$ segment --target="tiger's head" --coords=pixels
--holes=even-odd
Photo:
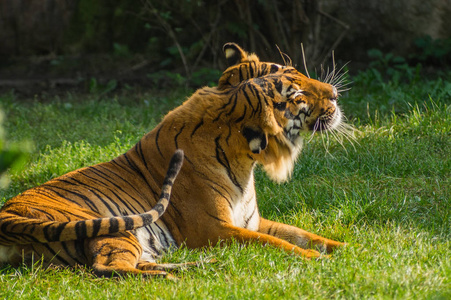
[[[343,126],[343,115],[337,103],[338,89],[333,85],[309,78],[298,71],[294,67],[265,62],[261,62],[255,54],[249,54],[234,43],[229,43],[224,46],[224,52],[230,67],[226,69],[219,81],[218,90],[235,89],[241,92],[245,101],[250,101],[251,97],[261,98],[261,108],[258,114],[251,115],[243,125],[242,132],[248,143],[253,156],[258,161],[263,164],[265,170],[275,181],[282,181],[287,179],[292,171],[294,163],[302,147],[302,132],[333,131]]]

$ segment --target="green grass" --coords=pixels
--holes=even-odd
[[[344,110],[360,132],[354,142],[345,141],[343,146],[332,139],[325,149],[322,136],[316,136],[305,148],[290,182],[279,184],[272,183],[260,169],[255,174],[261,214],[266,217],[299,226],[307,230],[354,245],[337,251],[330,260],[306,261],[273,248],[255,244],[244,246],[236,244],[199,250],[182,249],[164,256],[163,261],[203,261],[215,257],[219,263],[181,272],[177,282],[156,278],[127,277],[116,279],[95,278],[86,268],[53,270],[36,266],[16,269],[6,266],[0,269],[0,297],[9,299],[24,298],[115,299],[121,297],[141,299],[155,298],[248,299],[306,298],[311,299],[339,298],[348,299],[451,299],[451,84],[444,78],[407,84],[378,84],[360,79],[352,90],[340,100]],[[2,202],[26,189],[44,182],[53,177],[80,167],[108,160],[129,149],[142,135],[153,127],[169,109],[181,103],[187,95],[182,92],[164,96],[148,94],[132,97],[126,96],[100,100],[95,97],[69,96],[40,103],[33,101],[19,102],[11,95],[0,96],[0,104],[7,117],[5,125],[10,141],[32,140],[36,146],[30,162],[22,172],[12,174],[10,187],[0,192]]]

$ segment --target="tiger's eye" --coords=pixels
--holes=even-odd
[[[286,102],[274,102],[273,104],[274,108],[280,111],[282,111],[286,109]]]

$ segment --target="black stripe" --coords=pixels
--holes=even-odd
[[[271,231],[274,226],[275,223],[272,223],[268,229],[266,233],[269,235],[274,235],[270,233],[272,232]]]
[[[45,216],[45,218],[42,216],[39,217],[39,219],[53,221],[55,221],[54,216],[44,209],[48,208],[46,207],[45,207],[42,209],[38,207],[33,207],[33,210],[38,212]]]
[[[128,209],[128,211],[133,213],[134,214],[145,211],[147,209],[142,205],[141,201],[138,200],[129,193],[128,194],[127,189],[124,189],[114,182],[117,182],[115,181],[109,181],[108,178],[112,177],[110,176],[109,176],[105,173],[104,173],[99,170],[97,171],[101,172],[105,177],[106,175],[106,180],[107,180],[114,185],[120,191],[127,195],[130,199],[128,200],[123,200],[121,196],[120,196],[116,193],[115,189],[109,189],[110,192],[114,194],[114,195],[124,206],[124,207]],[[128,184],[128,186],[132,188],[141,198],[146,198],[142,193],[140,190],[136,189],[136,186],[132,184],[128,181],[122,176],[112,171],[107,168],[101,167],[102,168],[103,168],[110,173],[114,175],[118,179]],[[138,204],[140,208],[136,208],[130,201],[130,200],[134,200],[134,203]]]
[[[169,245],[168,238],[165,233],[165,231],[157,224],[159,223],[154,223],[154,224],[159,230],[160,234],[158,234],[159,239],[160,237],[160,242],[164,242],[165,245],[163,245],[164,248],[168,248]],[[164,238],[164,241],[161,239]]]
[[[166,208],[165,207],[163,204],[160,203],[156,204],[153,208],[153,210],[157,211],[160,217],[163,213],[164,213]],[[167,197],[164,198],[168,199]]]
[[[283,76],[283,78],[292,83],[295,81],[296,81],[296,77],[288,76]],[[284,71],[284,75],[286,73],[291,73],[291,70],[288,70]]]
[[[223,95],[228,93],[228,91],[220,91],[216,90],[216,91],[210,89],[207,91],[200,91],[198,94],[201,96],[210,96],[211,94],[218,95]]]
[[[219,218],[207,212],[206,213],[207,215],[216,220],[221,222],[228,223],[226,221]]]
[[[152,188],[147,180],[145,176],[141,171],[135,164],[134,162],[130,161],[127,155],[125,154],[121,155],[124,157],[126,161],[130,168],[138,174],[145,183],[150,191],[154,194],[155,198],[159,197],[158,196],[158,193],[152,189]],[[122,165],[121,167],[123,168]]]
[[[63,265],[70,266],[71,264],[64,259],[56,252],[53,249],[49,244],[45,243],[41,244],[48,249],[47,250],[51,253],[52,260],[53,259],[58,259]]]
[[[160,199],[168,199],[169,201],[170,195],[171,194],[164,192],[162,192],[160,196]]]
[[[92,237],[97,237],[99,231],[100,231],[102,223],[102,219],[96,219],[92,220]]]
[[[201,122],[198,123],[195,127],[191,134],[191,138],[193,137],[195,133],[204,123],[203,119],[202,118]]]
[[[46,224],[42,229],[44,236],[45,240],[51,242],[52,240],[53,235],[51,235],[52,228],[52,224]],[[41,224],[37,223],[39,224],[34,224],[34,226],[41,226]]]
[[[228,198],[226,197],[217,190],[215,189],[218,193],[226,199],[231,198],[231,196],[228,190],[222,186],[217,183],[217,181],[213,180],[206,175],[205,173],[198,170],[196,168],[197,165],[195,164],[189,159],[185,156],[186,161],[190,164],[191,164],[192,169],[196,174],[207,182],[213,185],[216,185],[224,190],[224,192],[228,194],[229,197]]]
[[[116,179],[120,180],[125,183],[135,191],[139,195],[143,198],[145,197],[140,190],[136,188],[136,186],[131,183],[123,176],[107,168],[102,165],[98,165],[97,171],[101,173],[103,176],[96,174],[100,177],[106,180],[117,188],[117,189],[125,194],[133,200],[140,206],[140,209],[134,207],[131,202],[122,200],[122,197],[116,194],[115,189],[109,189],[109,191],[113,193],[117,198],[117,199],[121,201],[128,210],[134,212],[132,213],[137,213],[141,211],[145,211],[145,208],[140,201],[131,196],[131,194],[127,192],[127,190],[118,185],[116,180],[110,180],[109,178],[113,177],[100,170],[100,168],[113,175]],[[128,204],[133,206],[133,210],[129,205]],[[147,166],[145,162],[143,163]]]
[[[158,140],[161,129],[162,131],[163,126],[162,124],[158,130],[157,130],[155,139],[155,143],[157,147],[157,149],[161,156],[162,157],[164,158],[164,156],[159,146]]]
[[[86,184],[72,177],[73,178],[68,178],[71,180],[76,182],[76,184],[69,181],[70,180],[59,179],[60,182],[63,182],[69,185],[75,186],[77,185],[81,186],[85,186],[91,188],[91,186],[89,186]],[[95,202],[93,201],[88,197],[88,199],[91,201],[87,201],[83,202],[89,207],[89,209],[97,213],[99,212],[99,210]],[[78,205],[80,205],[79,202]]]
[[[253,112],[254,110],[254,108],[247,92],[245,89],[245,87],[247,87],[251,86],[250,82],[249,84],[245,85],[243,89],[241,91],[243,94],[249,105],[252,109]]]
[[[256,63],[254,62],[250,62],[249,65],[250,78],[254,78],[254,70],[256,66]]]
[[[138,254],[132,251],[127,249],[114,248],[104,256],[110,257],[111,255],[115,255],[121,253],[125,253],[132,254],[136,259],[137,255]]]
[[[57,195],[58,197],[63,198],[69,202],[71,202],[75,204],[80,205],[78,201],[74,199],[70,198],[67,198],[60,193],[57,192],[50,188],[53,188],[51,187],[57,188],[57,186],[53,185],[55,182],[50,183],[47,182],[39,187],[44,189],[34,189],[33,192],[42,196],[50,198],[57,203],[60,203],[60,199],[56,197],[51,197],[50,194],[53,193]],[[89,201],[91,200],[87,198],[88,199],[84,199],[82,200]],[[56,180],[61,181],[61,180],[57,178]]]
[[[91,200],[91,199],[84,195],[55,185],[48,184],[44,187],[56,194],[60,197],[70,202],[72,202],[78,205],[80,205],[75,199],[69,198],[66,196],[54,190],[53,188],[61,190],[73,195],[82,199],[84,203],[93,203]]]
[[[179,149],[178,145],[178,141],[177,140],[179,136],[182,132],[185,127],[186,124],[183,124],[183,125],[179,131],[175,136],[174,138],[175,146],[176,149]]]
[[[247,228],[249,223],[251,219],[254,215],[256,211],[257,206],[255,204],[253,212],[251,214],[245,221],[244,228]]]
[[[223,148],[221,147],[219,142],[220,136],[219,136],[215,139],[216,149],[216,158],[219,163],[226,169],[228,176],[234,185],[237,186],[241,193],[243,192],[243,189],[237,180],[231,169],[230,164]]]
[[[74,247],[75,251],[79,257],[85,261],[86,262],[88,259],[85,252],[85,248],[84,245],[85,241],[74,241]],[[82,265],[86,263],[80,263]]]
[[[41,243],[35,236],[27,234],[21,233],[20,236],[20,240],[23,240],[21,239],[26,238],[26,240],[32,243]]]
[[[141,210],[135,208],[130,207],[130,202],[122,199],[115,191],[116,190],[108,186],[108,190],[118,199],[115,201],[106,195],[104,194],[107,199],[115,206],[118,212],[120,212],[122,207],[126,208],[134,213],[138,213],[141,211],[144,211],[144,207],[131,195],[127,192],[120,186],[115,182],[117,181],[110,180],[111,176],[109,176],[98,168],[90,167],[90,171],[113,186],[119,191],[123,193],[134,201],[141,206]],[[116,173],[109,171],[111,170],[105,169],[113,174],[117,175]],[[113,215],[117,215],[117,212],[112,212]],[[121,207],[117,202],[118,200],[122,205]],[[106,202],[101,199],[104,203]],[[88,175],[85,176],[89,177]]]
[[[98,195],[92,190],[90,191],[101,201],[105,208],[107,208],[112,215],[116,215],[116,213],[112,208],[103,198]],[[76,193],[66,189],[59,187],[54,186],[57,188],[67,192],[75,194],[85,201],[84,203],[86,203],[86,201],[93,203],[90,198],[82,194]],[[80,174],[93,180],[97,183],[103,183],[97,179],[87,175],[86,173],[80,173]],[[52,191],[58,194],[61,197],[67,200],[63,195],[55,191]],[[80,205],[79,203],[76,204]]]
[[[61,223],[58,225],[54,226],[53,231],[52,229],[53,233],[52,240],[50,241],[59,241],[62,232],[65,228],[67,224],[68,223]]]
[[[267,74],[267,64],[265,63],[261,64],[260,65],[260,71],[259,69],[258,77],[260,77]]]
[[[228,134],[226,138],[225,139],[227,146],[229,146],[229,140],[231,136],[232,130],[230,125],[228,125]]]
[[[144,165],[146,170],[150,169],[149,168],[147,164],[147,162],[144,156],[144,154],[142,148],[142,140],[143,139],[139,140],[135,147],[137,149],[135,150],[139,155],[140,158],[141,156],[141,160]]]
[[[268,101],[266,99],[256,87],[255,85],[250,85],[250,87],[254,95],[257,99],[258,101],[257,103],[258,105],[256,110],[259,112],[261,112],[262,105],[261,102],[261,96],[263,96],[263,98],[267,106],[269,105]]]
[[[217,122],[220,118],[223,113],[225,113],[225,108],[232,103],[233,100],[232,99],[234,95],[233,95],[229,97],[228,98],[228,102],[222,105],[223,106],[219,108],[218,111],[220,111],[216,118],[212,120],[214,121],[212,122]]]
[[[12,238],[14,239],[9,239],[11,238],[11,234],[8,234],[8,239],[5,235],[8,233],[2,231],[2,235],[0,237],[0,241],[2,245],[13,245],[17,244],[18,240],[17,235],[14,235]],[[22,236],[23,235],[19,236],[22,240]]]
[[[279,78],[274,84],[274,86],[278,93],[280,94],[282,93],[283,85],[281,80]]]
[[[150,247],[154,254],[159,255],[160,253],[157,248],[155,244],[155,238],[157,235],[153,230],[152,226],[145,227],[149,234],[148,243],[149,247]]]
[[[171,171],[173,172],[169,172],[172,170],[169,170],[168,170],[167,174],[167,178],[166,176],[163,182],[163,186],[169,186],[167,187],[173,186],[173,180],[175,176],[175,170],[173,170]]]
[[[78,257],[83,256],[84,260],[86,260],[86,257],[84,251],[84,246],[81,245],[85,243],[82,241],[70,241],[73,242],[73,249],[75,253],[71,253],[71,249],[68,247],[67,242],[61,242],[62,247],[67,254],[74,260],[76,264],[80,265],[84,265],[85,263],[79,260]]]
[[[169,168],[164,179],[162,188],[165,186],[171,187],[173,185],[175,177],[176,177],[178,169],[180,166],[180,162],[178,162],[171,160],[170,163]]]
[[[119,231],[119,223],[118,219],[113,217],[109,219],[109,233],[115,233]]]
[[[77,237],[77,240],[85,239],[87,236],[87,229],[86,222],[84,221],[78,221],[75,225],[75,233]]]
[[[239,82],[242,82],[243,80],[243,75],[242,70],[244,67],[245,66],[240,66],[239,69]]]
[[[248,106],[244,106],[244,110],[242,115],[237,119],[234,121],[237,123],[241,122],[246,117],[247,107]]]
[[[231,202],[229,198],[228,198],[224,195],[216,188],[211,185],[207,185],[212,189],[228,202],[229,208],[230,208],[232,212],[233,211],[233,207]]]
[[[143,221],[144,226],[147,226],[153,223],[154,223],[154,219],[153,219],[152,215],[145,213],[147,214],[141,214],[140,216],[142,219],[142,223]]]
[[[181,212],[177,209],[174,203],[174,202],[171,201],[169,204],[173,209],[179,216],[182,216]]]
[[[125,226],[126,230],[130,230],[134,229],[134,221],[132,217],[124,216],[123,219],[125,223]]]
[[[233,104],[230,110],[226,115],[226,116],[230,116],[235,110],[236,104],[237,106],[237,100],[238,96],[236,93],[234,94],[229,98],[232,99],[233,99]]]
[[[272,226],[275,224],[271,225],[270,229],[274,228],[274,230],[271,234],[270,232],[270,235],[275,236],[277,237],[277,233],[278,231],[276,226]]]

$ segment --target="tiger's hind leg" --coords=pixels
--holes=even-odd
[[[138,262],[142,253],[142,249],[138,241],[135,236],[128,232],[124,232],[111,235],[101,236],[87,241],[87,252],[91,259],[91,263],[94,273],[98,276],[110,277],[115,275],[138,274],[145,276],[161,276],[171,279],[175,277],[163,270],[148,270],[137,268]]]

